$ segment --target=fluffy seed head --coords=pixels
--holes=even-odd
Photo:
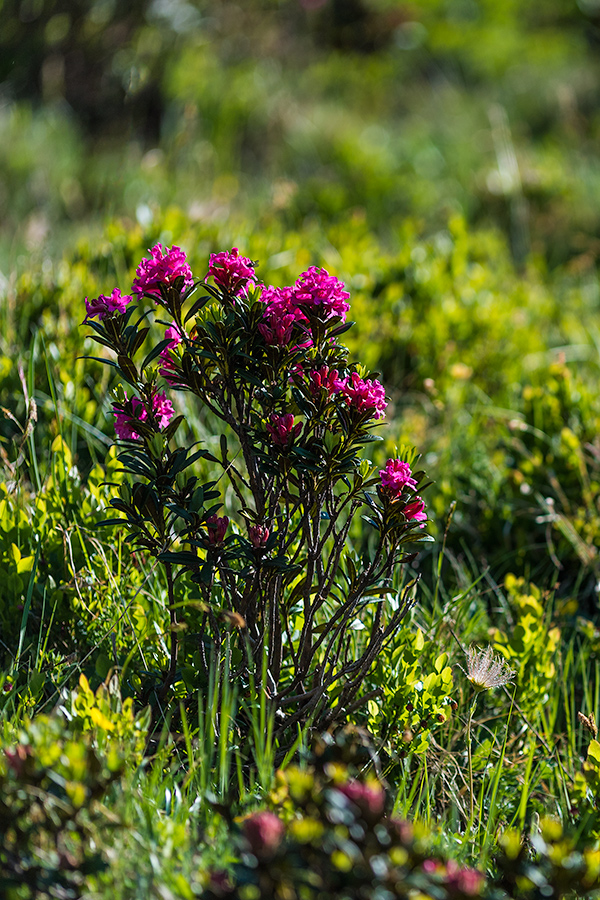
[[[484,651],[472,645],[467,652],[467,678],[478,692],[498,687],[502,687],[510,683],[514,677],[515,673],[507,664],[502,657],[495,655],[490,645]]]

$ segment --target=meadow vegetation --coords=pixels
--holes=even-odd
[[[599,215],[598,4],[491,0],[273,0],[110,3],[23,0],[4,4],[0,46],[0,544],[0,895],[9,898],[319,898],[536,900],[600,895],[600,621]]]

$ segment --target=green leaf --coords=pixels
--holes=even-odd
[[[171,339],[163,339],[149,352],[143,361],[141,365],[141,369],[142,371],[155,359],[159,356],[162,351],[168,347],[171,342]]]

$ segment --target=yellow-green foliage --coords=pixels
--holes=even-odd
[[[518,829],[509,828],[499,836],[500,853],[496,861],[503,887],[509,896],[525,900],[530,898],[571,895],[588,897],[598,890],[598,881],[600,874],[600,850],[590,841],[583,841],[580,834],[554,818],[544,817],[532,829],[526,842]]]
[[[150,719],[150,708],[135,715],[132,697],[122,700],[118,679],[115,675],[106,683],[102,683],[95,692],[91,689],[86,677],[82,674],[79,679],[79,690],[71,692],[70,701],[62,706],[69,712],[73,728],[79,727],[85,733],[93,731],[98,746],[106,753],[110,753],[114,747],[126,750],[128,761],[137,765],[141,762],[145,747]]]
[[[48,641],[46,630],[65,625],[76,627],[82,612],[91,617],[106,614],[106,605],[99,593],[97,583],[89,580],[92,575],[103,580],[107,577],[106,552],[98,538],[97,523],[106,516],[104,512],[113,489],[106,482],[118,483],[122,478],[114,449],[107,454],[104,468],[97,463],[84,480],[73,461],[71,449],[60,434],[52,442],[48,468],[39,492],[26,481],[0,483],[0,619],[5,650],[11,649],[13,657],[19,644],[22,654],[35,656],[29,662],[39,670]],[[17,631],[23,624],[28,629],[21,643]]]
[[[508,597],[512,625],[506,631],[499,628],[493,628],[490,633],[495,647],[509,663],[516,673],[517,701],[524,710],[540,709],[546,703],[556,672],[555,662],[561,638],[561,629],[551,625],[550,610],[543,605],[549,601],[535,585],[526,585],[524,579],[508,574],[504,584]]]
[[[447,653],[438,654],[434,642],[425,640],[421,631],[405,628],[397,638],[389,655],[379,659],[370,680],[381,689],[381,697],[368,702],[368,723],[371,731],[385,736],[388,749],[401,754],[408,752],[423,753],[428,747],[431,733],[449,717],[451,707],[450,703],[453,686],[453,677]]]
[[[91,733],[82,736],[69,726],[62,715],[54,712],[51,716],[39,715],[32,721],[25,721],[11,740],[0,739],[0,819],[2,823],[0,838],[0,879],[3,889],[13,892],[21,885],[28,884],[32,895],[64,896],[69,886],[80,883],[82,873],[98,871],[103,866],[98,844],[98,827],[106,823],[105,812],[98,804],[112,783],[122,775],[127,750],[114,741],[105,753],[99,751]]]

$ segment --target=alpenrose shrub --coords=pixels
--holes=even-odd
[[[211,872],[201,900],[271,900],[276,897],[294,900],[321,900],[328,897],[337,900],[467,900],[492,900],[484,875],[474,869],[443,860],[431,852],[431,840],[425,828],[390,816],[392,799],[374,772],[365,777],[365,768],[370,769],[376,754],[364,742],[364,732],[340,728],[334,737],[328,732],[315,741],[312,752],[301,768],[293,765],[277,772],[275,786],[270,796],[272,809],[259,810],[234,823],[231,836],[237,859],[231,870]]]
[[[344,717],[357,700],[363,679],[408,612],[411,583],[392,604],[386,602],[397,566],[415,558],[404,547],[426,539],[423,472],[413,472],[407,459],[390,459],[380,472],[359,455],[386,411],[384,386],[359,365],[351,364],[340,338],[348,328],[349,296],[342,282],[322,268],[311,267],[290,287],[264,286],[257,281],[254,263],[234,250],[211,255],[207,276],[195,281],[181,249],[158,244],[140,264],[129,296],[118,291],[86,302],[86,321],[93,330],[92,337],[116,357],[101,360],[115,368],[126,387],[119,385],[113,407],[115,432],[121,446],[120,461],[127,475],[110,505],[121,514],[132,545],[165,566],[171,622],[170,660],[159,690],[164,697],[195,665],[200,680],[208,675],[209,657],[228,655],[229,671],[240,685],[259,684],[277,710],[280,729],[311,718],[322,725]],[[175,440],[185,418],[175,414],[177,392],[187,391],[223,423],[220,459],[197,445],[183,446]],[[196,603],[185,612],[199,638],[192,652],[179,637],[188,622],[177,621],[183,603],[176,603],[174,581],[179,574],[197,585]],[[360,510],[376,534],[361,559],[347,546],[351,523]],[[151,342],[148,312],[160,311],[164,336],[138,361],[144,343]],[[202,483],[191,469],[202,458],[223,470],[220,480]],[[221,512],[221,501],[227,481],[238,504],[231,520]]]

